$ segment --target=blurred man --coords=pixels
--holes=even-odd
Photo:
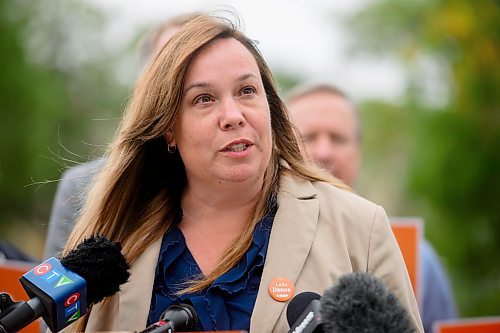
[[[358,113],[355,107],[348,97],[336,87],[325,84],[304,86],[294,89],[287,100],[287,105],[293,121],[300,134],[307,159],[326,169],[353,188],[361,163],[361,140],[362,134],[361,125]],[[432,323],[438,320],[453,319],[457,317],[455,305],[447,277],[432,246],[425,240],[419,243],[422,290],[421,297],[422,319],[425,332],[432,332]]]
[[[61,179],[57,189],[50,218],[48,231],[45,245],[44,258],[55,256],[62,250],[83,206],[86,198],[86,194],[93,178],[96,176],[103,166],[105,161],[101,159],[89,162],[67,169]],[[154,54],[160,50],[163,46],[179,29],[183,25],[199,14],[188,14],[175,17],[164,22],[151,31],[142,42],[139,55],[141,68],[144,69]]]
[[[356,109],[349,99],[337,88],[329,86],[318,85],[302,92],[298,89],[295,96],[291,96],[288,106],[294,122],[300,133],[307,158],[327,170],[350,186],[353,186],[359,170],[361,161],[360,143],[361,135],[360,123]]]

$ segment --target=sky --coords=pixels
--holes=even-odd
[[[395,64],[382,59],[355,56],[348,52],[349,36],[342,24],[342,19],[354,13],[366,4],[366,0],[301,0],[289,1],[281,0],[229,1],[197,0],[169,1],[165,0],[86,0],[91,4],[104,11],[109,19],[109,23],[102,36],[112,44],[126,43],[137,30],[176,15],[196,11],[219,11],[228,9],[236,13],[242,19],[242,30],[251,38],[258,41],[258,46],[273,71],[285,71],[306,81],[319,81],[335,84],[345,91],[356,100],[362,100],[370,98],[380,98],[390,100],[396,99],[404,89],[405,78],[402,70]]]

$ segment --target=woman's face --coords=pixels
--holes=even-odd
[[[269,107],[258,66],[252,54],[239,42],[232,38],[217,39],[204,47],[192,60],[187,70],[179,115],[172,132],[166,135],[171,145],[176,144],[185,166],[189,184],[240,183],[257,184],[262,181],[264,172],[270,160],[272,145],[272,139]]]

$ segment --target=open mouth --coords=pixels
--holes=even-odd
[[[225,148],[224,151],[236,152],[240,152],[246,150],[249,146],[248,144],[244,143],[236,143],[238,144],[231,145]]]

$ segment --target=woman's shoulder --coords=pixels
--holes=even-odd
[[[319,181],[310,181],[290,176],[286,176],[282,181],[282,191],[289,195],[299,199],[306,200],[310,199],[318,201],[319,205],[320,221],[331,223],[340,224],[357,225],[363,228],[367,227],[373,223],[378,214],[386,214],[380,206],[352,192],[341,189],[327,182]]]
[[[380,210],[384,210],[380,206],[355,193],[340,189],[329,183],[317,181],[318,182],[311,182],[312,186],[315,188],[322,215],[335,217],[335,220],[340,220],[348,222],[351,224],[361,224],[365,227],[373,223],[377,215],[380,214]]]
[[[316,189],[318,198],[321,200],[325,200],[330,203],[334,205],[341,205],[350,208],[358,209],[358,208],[374,210],[379,206],[377,204],[359,195],[352,191],[341,189],[329,183],[321,181],[314,181],[316,182],[311,182],[312,186]]]

